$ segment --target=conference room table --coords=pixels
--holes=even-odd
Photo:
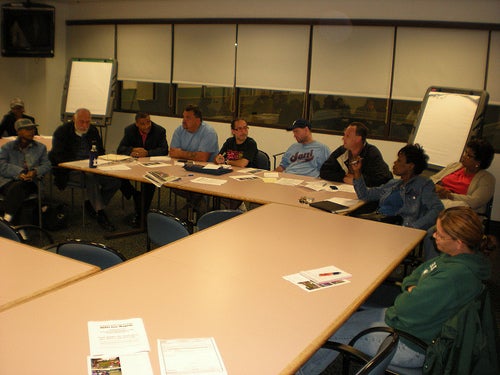
[[[8,309],[48,292],[66,285],[100,271],[101,268],[58,255],[48,251],[35,248],[24,244],[0,237],[0,311]]]
[[[0,313],[0,331],[4,345],[0,346],[1,373],[29,374],[40,373],[63,374],[87,374],[86,356],[90,353],[87,322],[139,318],[143,319],[150,347],[149,357],[154,375],[160,375],[157,339],[169,339],[213,337],[229,374],[293,374],[363,302],[419,242],[424,237],[425,231],[326,213],[319,210],[306,210],[289,205],[267,204],[106,270]],[[342,285],[309,292],[286,280],[282,276],[329,265],[333,265],[352,274],[350,282]]]
[[[308,207],[308,203],[302,203],[306,197],[310,202],[334,198],[346,199],[350,201],[356,200],[356,195],[351,186],[325,181],[312,177],[276,172],[279,177],[266,179],[265,174],[271,172],[263,171],[252,174],[239,172],[246,170],[243,168],[233,167],[232,172],[221,175],[212,175],[203,173],[187,171],[183,168],[183,163],[179,163],[175,160],[166,157],[168,161],[162,162],[163,166],[144,166],[151,161],[150,158],[131,159],[127,161],[101,164],[96,168],[89,168],[87,160],[60,163],[60,167],[91,173],[95,173],[146,183],[151,183],[143,176],[150,171],[160,171],[179,178],[179,180],[165,183],[166,187],[224,198],[250,202],[259,204],[278,203],[302,207]],[[314,183],[324,184],[325,190],[316,191],[307,187],[307,183]],[[293,182],[301,181],[299,185],[283,184],[278,183],[283,179]],[[241,181],[234,178],[243,175],[257,177],[253,179],[248,179]],[[223,184],[211,184],[215,181],[223,181]],[[338,186],[338,190],[333,190],[328,186]],[[120,169],[120,166],[126,166],[128,169]],[[355,208],[361,203],[356,202]],[[201,162],[195,164],[207,165]]]

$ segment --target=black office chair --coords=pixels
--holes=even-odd
[[[36,201],[37,206],[38,218],[37,216],[38,223],[41,227],[42,225],[42,194],[43,182],[41,178],[37,178],[36,181],[37,188],[37,192],[31,194],[22,202],[25,204],[29,204],[33,202],[34,201]],[[3,210],[5,200],[5,196],[2,194],[0,194],[0,206]]]
[[[279,165],[278,160],[282,160],[279,157],[285,154],[285,152],[281,152],[272,155],[273,157],[273,169],[276,169],[278,165]]]
[[[76,240],[71,240],[57,244],[56,253],[70,258],[98,266],[103,270],[121,263],[127,260],[119,251],[110,248],[102,244],[74,239]]]
[[[387,329],[388,335],[381,344],[375,356],[371,357],[354,347],[358,339],[369,333],[376,331],[380,327],[376,327],[373,329],[368,329],[361,332],[352,339],[348,344],[344,344],[336,342],[327,341],[322,347],[323,348],[338,351],[344,356],[343,365],[343,374],[347,375],[351,373],[349,368],[351,359],[363,366],[356,372],[356,375],[363,375],[367,374],[374,375],[383,375],[388,367],[396,351],[399,338],[398,332],[388,327],[381,327]]]
[[[256,168],[266,170],[270,170],[271,166],[269,155],[265,152],[261,150],[257,150],[256,163]]]
[[[0,237],[8,238],[14,241],[27,244],[34,247],[40,248],[44,248],[53,244],[53,239],[50,233],[42,228],[35,225],[27,224],[17,226],[13,226],[2,218],[0,218]]]
[[[147,251],[151,250],[152,243],[158,246],[162,246],[187,236],[190,234],[186,223],[173,215],[159,210],[151,209],[147,215]]]
[[[197,224],[198,230],[202,230],[231,218],[239,215],[244,212],[240,210],[232,210],[228,209],[226,210],[216,210],[208,212],[203,215],[198,219]]]
[[[484,229],[485,234],[489,234],[491,217],[493,205],[493,196],[488,202],[486,205],[486,209],[484,213],[480,213],[479,216],[483,219],[483,223]]]

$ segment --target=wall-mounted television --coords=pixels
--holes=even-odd
[[[5,4],[1,7],[1,55],[7,57],[54,57],[55,24],[55,7],[31,2],[21,3],[14,2]]]

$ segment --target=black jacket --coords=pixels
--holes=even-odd
[[[136,125],[132,124],[126,127],[124,131],[124,135],[118,147],[117,154],[130,155],[133,148],[138,147],[142,147],[146,149],[150,156],[157,156],[168,155],[169,147],[166,138],[166,132],[164,128],[159,125],[152,123],[151,129],[146,138],[145,144],[143,144],[141,135]]]
[[[360,154],[362,161],[361,173],[364,178],[366,186],[371,187],[380,186],[393,178],[388,166],[385,162],[379,150],[373,145],[366,143]],[[332,153],[322,166],[320,170],[320,177],[326,180],[338,182],[342,182],[346,174],[345,170],[342,167],[337,159],[348,151],[342,146],[340,146]]]
[[[82,138],[76,134],[73,121],[71,121],[58,127],[53,135],[52,144],[52,148],[49,154],[49,158],[53,166],[57,167],[60,163],[77,160]],[[99,155],[103,155],[105,152],[101,138],[98,130],[95,126],[91,125],[84,138],[87,144],[87,149],[89,153],[93,142],[96,143]],[[67,185],[69,169],[61,168],[52,168],[56,186],[60,189],[64,189]]]

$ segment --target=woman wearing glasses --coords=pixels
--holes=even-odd
[[[475,139],[468,142],[460,161],[449,165],[436,174],[430,177],[432,181],[436,184],[436,190],[445,207],[445,208],[460,205],[465,205],[470,207],[478,213],[484,213],[487,205],[494,193],[495,187],[495,177],[486,170],[491,164],[494,156],[494,150],[492,146],[488,141],[481,139]]]
[[[443,324],[453,317],[465,306],[479,295],[483,289],[483,282],[489,279],[491,274],[491,264],[486,255],[497,247],[494,237],[484,235],[481,220],[473,210],[467,207],[452,207],[441,212],[438,216],[435,237],[437,245],[443,254],[422,264],[403,280],[400,294],[396,297],[393,305],[388,308],[365,307],[351,316],[348,321],[329,339],[337,342],[346,343],[361,331],[369,327],[386,326],[409,333],[429,344],[440,334]],[[407,368],[422,368],[426,354],[416,349],[404,339],[400,339],[397,351],[391,362],[392,365]],[[320,374],[337,356],[336,352],[325,349],[321,349],[299,370],[298,374]],[[370,356],[374,355],[387,334],[376,333],[365,336],[357,342],[356,347]],[[469,373],[465,368],[463,373]]]

